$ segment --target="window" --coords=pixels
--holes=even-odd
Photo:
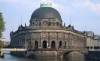
[[[34,37],[39,37],[39,35],[40,34],[36,33],[35,32]]]
[[[38,23],[39,22],[35,22],[36,26]]]
[[[56,22],[56,25],[59,26],[59,22]]]
[[[48,22],[44,21],[43,23],[44,25],[48,25]]]
[[[55,37],[55,34],[52,34],[52,37]]]
[[[62,33],[60,36],[61,39],[62,35]]]
[[[32,22],[32,25],[35,25],[35,22]]]
[[[31,38],[31,34],[27,34],[27,38],[30,39]]]
[[[34,37],[38,37],[38,35],[36,33]]]
[[[65,39],[68,39],[68,34],[65,34]]]
[[[46,37],[46,33],[45,34],[44,32],[43,37]]]

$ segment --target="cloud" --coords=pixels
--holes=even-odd
[[[15,3],[19,1],[20,0],[0,0],[0,2],[12,3]]]
[[[88,0],[84,0],[80,1],[74,0],[71,2],[69,6],[63,4],[63,2],[66,2],[68,0],[60,0],[61,3],[56,2],[58,1],[52,0],[0,0],[0,2],[11,3],[9,4],[14,3],[14,5],[16,5],[18,7],[22,6],[20,7],[23,8],[21,7],[25,8],[29,7],[27,8],[34,8],[35,6],[35,8],[39,7],[40,3],[44,3],[42,2],[47,3],[52,3],[52,6],[58,10],[59,11],[63,13],[67,13],[71,11],[72,10],[73,12],[73,8],[77,8],[80,9],[81,8],[89,10],[95,13],[100,15],[100,3],[94,4],[92,1]]]
[[[41,0],[41,2],[47,3],[49,3],[47,2],[52,3],[52,7],[63,13],[65,13],[67,10],[66,11],[67,7],[66,7],[62,4],[61,3],[57,3],[53,0]],[[66,0],[61,0],[64,1]]]
[[[96,4],[91,4],[91,10],[100,15],[100,3]]]
[[[86,7],[90,5],[90,1],[88,0],[83,1],[85,2],[74,2],[73,5],[75,7]]]
[[[67,0],[59,0],[62,2],[67,2]]]
[[[73,7],[78,8],[84,8],[88,9],[93,12],[100,15],[100,3],[95,4],[89,0],[85,0],[82,2],[73,2],[72,6],[73,4]]]
[[[41,2],[43,2],[48,3],[46,2],[52,3],[54,1],[52,0],[41,0]]]
[[[42,2],[47,3],[52,3],[52,7],[55,8],[61,12],[67,12],[65,11],[66,9],[63,4],[55,3],[58,1],[50,0],[0,0],[0,2],[2,2],[15,5],[18,7],[24,7],[22,8],[27,7],[25,8],[29,7],[27,8],[32,7],[30,8],[34,7],[32,8],[36,7],[34,8],[39,7],[40,3],[44,3]],[[61,0],[63,1],[65,0]]]

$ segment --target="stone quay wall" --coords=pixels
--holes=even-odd
[[[89,51],[86,57],[87,58],[89,59],[100,60],[100,51]]]

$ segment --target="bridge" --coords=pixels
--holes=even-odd
[[[45,52],[48,51],[49,51],[49,53],[52,54],[50,52],[53,52],[53,51],[57,52],[57,56],[64,56],[70,53],[74,52],[78,52],[84,54],[88,53],[87,49],[57,49],[59,50],[53,49],[44,49],[46,48],[42,49],[44,48],[40,49],[32,49],[34,50],[30,49],[20,48],[2,48],[0,49],[1,53],[0,53],[2,57],[4,54],[4,52],[9,51],[15,51],[15,52],[19,51],[23,51],[24,52],[25,51],[26,56],[30,54],[32,54],[32,52],[35,53],[38,53],[39,50],[41,52],[42,51],[46,51],[41,53],[41,55],[45,54]],[[36,52],[36,51],[37,51],[37,52]]]
[[[4,57],[4,52],[7,51],[27,51],[27,49],[23,48],[1,48],[0,51],[0,57]]]
[[[84,55],[88,53],[88,50],[86,49],[59,49],[58,52],[58,56],[65,56],[70,53],[75,52],[76,52],[80,53]]]
[[[100,51],[100,49],[89,49],[89,51]]]
[[[22,48],[1,48],[0,50],[3,51],[26,51],[28,49]]]
[[[33,53],[33,55],[38,56],[42,56],[47,55],[48,57],[48,55],[52,57],[52,56],[65,57],[70,54],[76,53],[79,54],[86,55],[88,52],[88,50],[83,48],[84,49],[55,49],[47,48],[49,49],[45,48],[39,48],[41,49],[28,50],[27,49],[26,56],[28,56],[28,55]],[[38,54],[38,52],[39,52],[39,53]]]

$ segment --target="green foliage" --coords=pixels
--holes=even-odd
[[[69,61],[71,58],[70,54],[67,54],[66,57]]]
[[[3,41],[0,40],[0,47],[1,49],[4,45]]]
[[[2,37],[2,33],[5,29],[5,23],[3,19],[2,13],[0,11],[0,39]]]

